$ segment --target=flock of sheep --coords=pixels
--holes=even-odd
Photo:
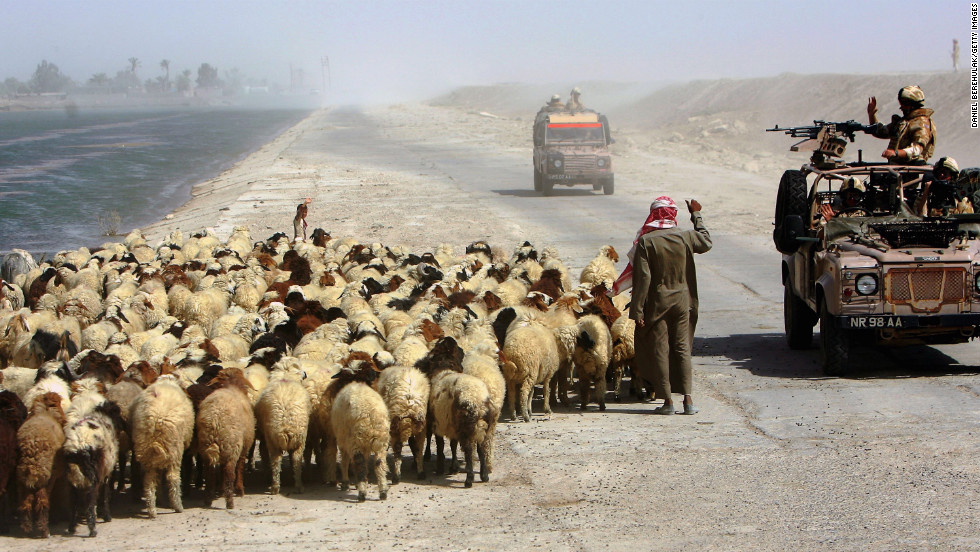
[[[317,465],[328,483],[336,486],[338,455],[342,490],[354,478],[360,502],[367,498],[368,471],[373,471],[381,500],[387,497],[388,481],[400,482],[403,444],[408,443],[417,477],[424,478],[431,436],[435,436],[436,474],[445,472],[444,438],[451,440],[450,474],[458,469],[457,448],[463,449],[467,488],[473,485],[476,459],[481,482],[490,480],[497,419],[529,420],[534,386],[542,385],[545,414],[554,400],[568,404],[568,385],[577,380],[581,409],[593,400],[604,410],[608,369],[618,401],[621,376],[633,357],[633,323],[605,293],[616,277],[616,250],[606,245],[582,272],[575,287],[553,248],[538,252],[526,241],[508,257],[477,241],[458,256],[448,244],[419,255],[406,249],[333,238],[318,228],[310,241],[290,243],[282,233],[254,244],[246,227],[237,227],[224,244],[209,231],[185,239],[178,230],[153,248],[138,231],[98,250],[63,251],[38,267],[28,255],[14,252],[5,259],[0,284],[0,529],[6,530],[15,499],[20,525],[27,535],[48,536],[51,495],[62,480],[71,485],[70,533],[84,520],[94,537],[97,515],[108,522],[111,491],[124,488],[128,472],[131,492],[143,497],[148,516],[156,517],[158,480],[165,478],[170,507],[182,512],[182,483],[203,486],[207,506],[220,494],[231,509],[235,495],[244,496],[243,473],[259,454],[273,493],[279,493],[282,456],[290,455],[295,492],[303,492],[303,466]]]

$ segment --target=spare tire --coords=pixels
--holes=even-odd
[[[779,184],[775,209],[773,239],[777,249],[784,254],[793,254],[798,246],[788,247],[782,240],[785,218],[792,215],[800,216],[804,221],[809,217],[808,190],[805,172],[798,170],[788,170],[783,173]]]

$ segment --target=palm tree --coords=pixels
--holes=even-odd
[[[170,61],[166,59],[160,60],[160,67],[166,71],[165,81],[164,82],[166,88],[169,89],[169,69]]]
[[[137,57],[132,57],[127,59],[130,64],[131,67],[129,71],[135,75],[137,67],[139,67],[140,63],[140,62]]]

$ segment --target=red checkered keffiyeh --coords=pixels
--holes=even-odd
[[[655,199],[650,208],[650,212],[645,222],[638,231],[628,255],[629,263],[614,283],[610,294],[614,296],[632,287],[632,279],[633,269],[632,262],[639,239],[648,232],[676,227],[677,206],[669,196],[662,196]]]

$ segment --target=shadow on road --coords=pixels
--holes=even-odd
[[[763,334],[739,334],[709,338],[695,337],[693,350],[695,365],[699,356],[721,356],[729,359],[734,367],[750,371],[754,375],[766,377],[791,378],[825,378],[820,365],[819,336],[814,336],[814,347],[804,350],[790,350],[782,334],[767,333]],[[980,366],[966,365],[937,348],[926,346],[880,347],[852,346],[850,354],[852,368],[846,378],[859,379],[902,378],[974,374],[980,373]]]
[[[545,197],[539,192],[537,192],[532,189],[499,189],[490,191],[499,195],[519,197]],[[573,196],[584,196],[595,195],[591,190],[585,189],[571,189],[563,190],[555,189],[552,197]]]

